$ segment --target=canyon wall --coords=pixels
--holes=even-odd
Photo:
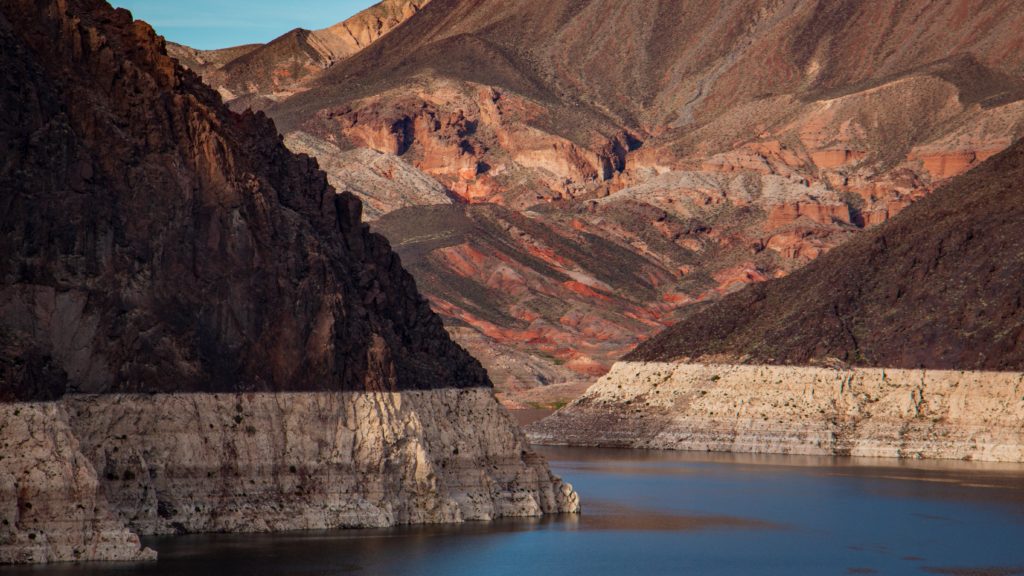
[[[932,0],[725,2],[635,0],[626,11],[618,0],[515,2],[500,0],[434,0],[390,33],[352,56],[307,78],[302,91],[262,108],[288,136],[293,149],[315,155],[339,189],[351,190],[371,206],[375,227],[391,240],[453,335],[482,362],[509,404],[528,405],[570,399],[633,347],[686,317],[693,303],[711,301],[751,284],[787,275],[882,223],[1024,136],[1024,63],[1019,31],[1024,24],[1024,3],[1010,1]],[[381,166],[378,182],[394,177],[385,195],[345,179],[349,153],[365,147],[406,163],[406,171]],[[408,170],[418,170],[447,190],[448,196],[425,194],[421,183],[397,187]],[[463,204],[457,211],[435,204]]]
[[[384,238],[368,231],[358,198],[333,190],[313,159],[287,151],[272,122],[260,113],[233,113],[198,77],[174,63],[151,27],[100,0],[0,0],[0,320],[0,563],[148,559],[155,552],[140,549],[138,534],[328,528],[474,520],[578,510],[575,493],[551,474],[495,400],[489,378],[479,363],[451,339]]]
[[[433,391],[211,394],[74,395],[57,402],[0,404],[0,434],[6,445],[0,467],[0,563],[148,559],[156,554],[139,548],[138,534],[170,534],[192,532],[258,532],[311,529],[377,527],[416,523],[444,523],[577,511],[579,502],[571,487],[552,476],[543,460],[531,451],[520,431],[487,389]]]
[[[542,444],[734,452],[951,459],[1014,462],[1024,462],[1024,373],[858,368],[845,368],[645,362],[620,362],[576,401],[527,429],[530,440]]]

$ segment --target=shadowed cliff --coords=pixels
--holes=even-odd
[[[67,392],[136,392],[288,390],[382,390],[490,386],[482,366],[452,342],[387,243],[360,223],[361,203],[350,194],[336,195],[313,159],[288,152],[271,122],[259,114],[230,112],[215,93],[165,55],[164,44],[148,26],[98,0],[0,1],[0,69],[4,88],[0,93],[0,320],[0,399],[50,399]]]

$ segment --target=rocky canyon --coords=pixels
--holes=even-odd
[[[316,157],[334,187],[363,198],[370,227],[388,237],[454,338],[482,361],[509,405],[550,404],[573,398],[631,349],[701,306],[751,284],[782,277],[889,219],[1024,136],[1023,10],[1018,3],[959,0],[866,3],[841,0],[693,2],[595,0],[543,2],[434,0],[429,3],[389,1],[327,30],[346,31],[344,46],[326,31],[294,31],[266,45],[197,55],[177,46],[173,52],[241,110],[252,107],[272,117],[292,150]]]
[[[271,42],[203,50],[167,41],[147,24],[101,0],[0,0],[0,542],[0,563],[153,559],[140,536],[390,526],[577,512],[581,501],[528,443],[1018,462],[1024,459],[1024,143],[1024,5],[1014,0],[549,0],[386,0],[326,28],[282,30]],[[561,408],[522,433],[504,408]]]
[[[1021,233],[1024,216],[1024,142],[1019,142],[911,206],[899,216],[838,247],[785,278],[754,285],[701,307],[692,307],[685,319],[638,347],[580,398],[529,429],[534,441],[583,445],[850,456],[931,458],[1024,462],[1024,237]]]
[[[450,337],[385,239],[367,229],[358,197],[333,188],[312,158],[288,151],[273,124],[261,112],[232,112],[216,92],[166,54],[165,43],[148,25],[100,0],[4,0],[0,2],[0,207],[0,563],[152,559],[156,552],[141,547],[138,535],[198,532],[263,531],[446,522],[577,511],[580,503],[573,489],[552,474],[496,400],[485,369]]]

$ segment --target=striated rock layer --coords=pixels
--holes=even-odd
[[[137,560],[155,555],[150,551],[140,552],[137,535],[194,532],[253,532],[454,522],[577,511],[578,499],[571,487],[551,475],[544,461],[530,450],[522,434],[487,389],[399,392],[250,393],[246,394],[70,395],[59,402],[0,404],[0,433],[14,453],[0,461],[0,502],[4,502],[0,547],[0,563],[82,560]]]
[[[580,398],[527,430],[532,441],[543,444],[711,451],[880,457],[902,457],[1024,462],[1024,373],[859,368],[855,369],[752,365],[709,365],[649,362],[620,362]]]
[[[312,159],[289,152],[272,124],[261,114],[231,112],[216,93],[166,55],[164,43],[148,26],[98,0],[0,0],[0,413],[0,563],[152,558],[133,533],[263,530],[455,521],[577,510],[576,495],[549,472],[496,403],[486,371],[451,339],[384,238],[361,222],[361,202],[350,194],[337,194]]]
[[[1024,26],[1024,4],[1010,0],[757,1],[573,0],[433,0],[397,29],[347,59],[308,77],[302,90],[265,108],[286,134],[333,171],[351,149],[368,148],[397,157],[443,184],[456,202],[499,204],[526,226],[504,227],[483,216],[457,247],[434,242],[451,231],[432,198],[415,191],[372,196],[351,185],[350,190],[372,203],[380,230],[395,243],[437,312],[496,378],[497,385],[530,401],[523,389],[551,383],[585,383],[608,368],[620,353],[679,320],[691,303],[716,299],[745,285],[786,275],[871,227],[886,222],[951,179],[984,162],[1024,134],[1024,57],[1019,30]],[[622,263],[623,273],[611,275],[561,247],[588,243],[595,261]],[[539,253],[555,255],[541,268],[522,264]],[[527,370],[507,369],[509,358],[523,358]],[[415,227],[419,241],[402,232]]]
[[[786,278],[751,286],[693,312],[670,328],[635,349],[626,359],[641,361],[693,361],[723,363],[812,364],[833,358],[854,365],[882,367],[1024,371],[1024,235],[1020,234],[1024,216],[1024,140],[1018,143],[950,182],[888,222],[848,242]]]

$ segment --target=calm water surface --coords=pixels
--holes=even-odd
[[[532,575],[555,574],[602,576],[630,574],[746,575],[915,574],[994,575],[1024,574],[1024,466],[949,462],[902,462],[896,461],[551,448],[543,450],[556,472],[573,483],[583,498],[584,514],[533,520],[386,530],[314,532],[280,535],[217,535],[146,539],[146,543],[160,551],[160,561],[147,565],[110,565],[10,570],[11,574],[123,575],[128,574],[205,576],[268,575],[326,576],[331,575]]]

